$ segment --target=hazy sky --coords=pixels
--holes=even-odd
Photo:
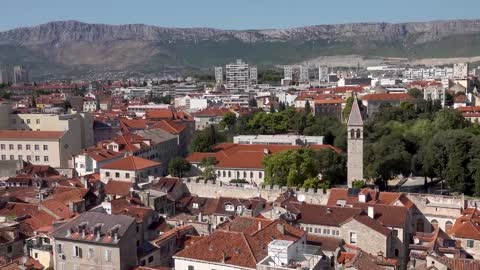
[[[357,22],[398,22],[455,19],[471,19],[480,18],[479,12],[480,0],[322,0],[172,0],[23,0],[19,1],[9,0],[1,0],[0,11],[0,30],[5,30],[23,26],[30,26],[56,20],[76,20],[92,23],[123,24],[132,23],[142,23],[162,26],[183,27],[210,27],[232,29],[272,28],[285,28],[295,26]]]

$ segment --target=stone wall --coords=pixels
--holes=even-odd
[[[278,196],[287,190],[287,187],[281,187],[276,185],[272,186],[258,186],[235,184],[227,184],[219,181],[215,182],[202,180],[185,179],[184,182],[191,194],[197,195],[201,197],[207,197],[211,198],[222,197],[250,198],[255,197],[261,197],[271,202],[278,198]],[[297,196],[304,196],[305,202],[315,204],[326,204],[328,199],[329,194],[328,190],[325,194],[322,190],[318,190],[301,188],[293,188]]]

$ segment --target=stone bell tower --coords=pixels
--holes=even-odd
[[[348,188],[352,187],[353,181],[358,180],[363,180],[363,134],[363,121],[361,112],[358,103],[357,97],[355,95],[352,107],[348,120],[347,125],[347,140],[348,144],[347,163],[347,176]]]

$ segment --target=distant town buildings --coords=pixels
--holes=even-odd
[[[225,68],[226,76],[225,86],[228,91],[237,92],[242,92],[246,91],[249,86],[257,83],[257,76],[258,76],[256,67],[251,67],[246,63],[239,59],[234,63],[227,64]]]

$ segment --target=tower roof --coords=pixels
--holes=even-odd
[[[355,95],[354,100],[352,106],[352,108],[349,116],[347,125],[350,126],[363,126],[363,121],[362,116],[358,103],[357,97]]]

